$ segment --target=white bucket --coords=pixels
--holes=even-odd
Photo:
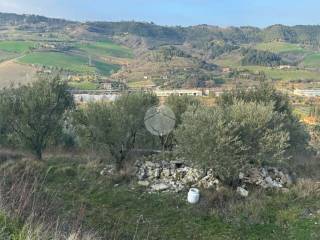
[[[192,204],[194,204],[198,203],[200,198],[200,194],[199,190],[195,188],[191,188],[188,193],[188,202]]]

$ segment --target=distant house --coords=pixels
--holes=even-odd
[[[291,69],[291,66],[289,65],[281,65],[277,68],[281,70],[286,69]]]
[[[223,73],[227,73],[231,72],[231,68],[227,67],[223,68],[222,67],[222,71]]]
[[[101,84],[102,89],[107,90],[112,90],[112,83],[110,82],[105,82]]]

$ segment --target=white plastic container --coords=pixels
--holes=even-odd
[[[191,188],[188,193],[188,202],[192,204],[194,204],[198,203],[200,198],[200,194],[199,190],[195,188]]]

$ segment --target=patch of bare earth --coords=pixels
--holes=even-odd
[[[16,86],[20,84],[26,84],[31,82],[35,80],[36,78],[36,69],[30,66],[21,64],[18,63],[13,60],[11,60],[0,63],[0,88],[8,87],[12,85]]]

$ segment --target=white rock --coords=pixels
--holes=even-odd
[[[166,168],[162,170],[161,177],[165,178],[169,178],[171,175],[171,170],[168,168]]]
[[[151,189],[155,191],[162,191],[166,190],[170,188],[170,186],[164,183],[157,183],[159,184],[155,184],[151,186]]]
[[[138,185],[145,187],[148,187],[150,184],[150,182],[148,181],[138,181]]]
[[[237,193],[241,195],[243,197],[248,197],[249,193],[247,190],[241,187],[238,187],[237,189]]]

